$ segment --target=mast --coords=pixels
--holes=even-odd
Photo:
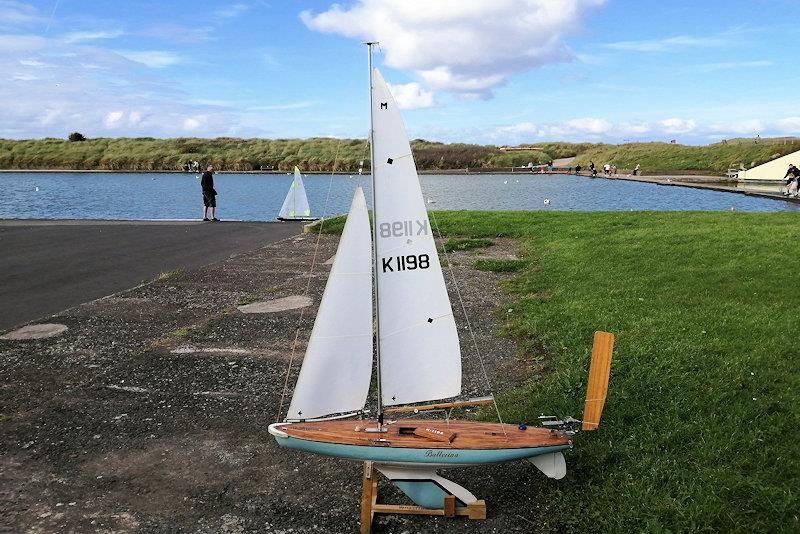
[[[377,244],[377,228],[376,181],[376,169],[374,155],[374,128],[373,105],[373,79],[372,56],[372,47],[378,42],[366,42],[368,49],[369,89],[370,127],[369,133],[370,147],[370,169],[372,180],[372,201],[373,209],[372,242],[374,263],[373,270],[373,279],[376,326],[376,357],[378,430],[383,430],[384,410],[382,401],[381,382],[380,345],[380,323],[378,298],[379,300],[379,287],[378,276],[379,262]]]

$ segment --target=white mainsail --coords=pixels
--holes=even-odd
[[[381,388],[383,405],[394,405],[440,399],[459,395],[461,391],[461,356],[457,331],[413,157],[399,110],[380,72],[375,68],[373,79],[373,176],[375,191],[377,270],[379,298]]]
[[[363,191],[359,186],[355,193],[307,348],[288,414],[286,419],[308,419],[338,413],[361,410],[366,402],[372,371],[373,347],[372,292],[372,258],[370,225]]]
[[[279,213],[278,217],[282,219],[302,218],[306,218],[310,217],[310,209],[301,174],[297,166],[294,166],[294,177],[292,183]]]

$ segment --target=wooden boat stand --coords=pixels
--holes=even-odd
[[[464,507],[456,507],[456,498],[452,495],[444,496],[443,508],[432,509],[414,505],[383,504],[377,503],[378,495],[378,483],[379,473],[374,469],[371,461],[364,462],[362,494],[361,504],[360,529],[360,534],[370,534],[374,514],[395,514],[441,516],[447,517],[466,516],[471,519],[482,520],[486,518],[486,505],[484,500],[479,500]]]

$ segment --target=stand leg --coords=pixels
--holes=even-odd
[[[362,486],[361,511],[360,520],[360,534],[370,534],[373,516],[373,505],[376,499],[375,491],[376,489],[376,481],[373,476],[372,462],[364,462]]]
[[[486,518],[486,505],[484,501],[476,499],[469,491],[453,482],[436,475],[434,471],[427,468],[400,468],[374,464],[370,461],[366,461],[363,469],[360,526],[360,534],[371,534],[372,521],[375,513],[443,516],[447,517],[466,516],[470,519],[480,520]],[[408,495],[414,495],[419,497],[413,484],[437,484],[441,490],[437,493],[440,504],[431,506],[383,504],[378,504],[378,470],[383,473]],[[397,483],[403,482],[413,485],[405,488]]]

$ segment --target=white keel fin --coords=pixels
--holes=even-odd
[[[564,456],[561,452],[556,452],[552,453],[544,454],[527,458],[527,460],[539,469],[544,474],[549,478],[560,480],[566,475],[566,464]]]
[[[427,508],[443,508],[444,496],[453,495],[456,499],[457,506],[466,506],[474,503],[478,500],[470,491],[450,480],[444,478],[437,474],[434,468],[426,467],[400,467],[374,464],[374,467],[379,471],[412,500],[418,505]]]

